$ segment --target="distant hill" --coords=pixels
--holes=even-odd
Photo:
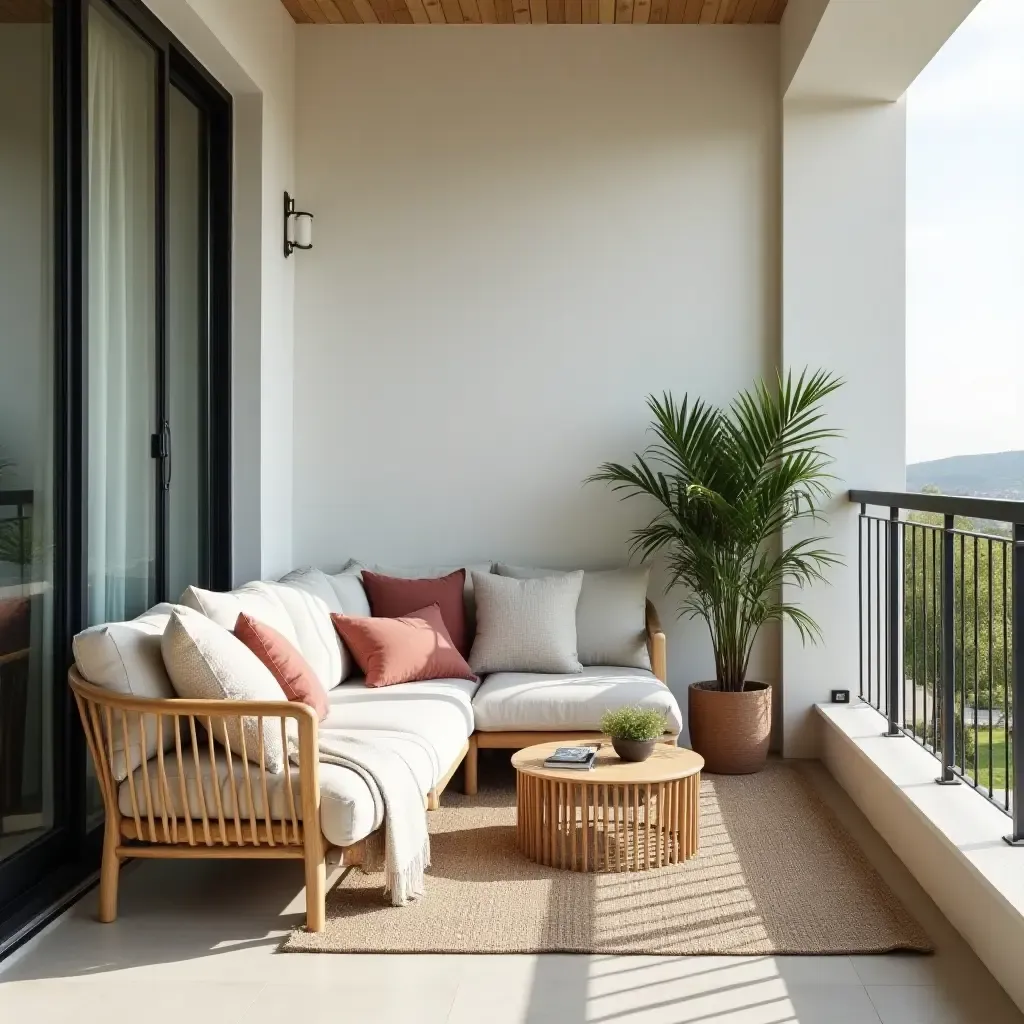
[[[969,495],[1024,500],[1024,450],[995,453],[959,456],[913,464],[907,467],[907,486],[909,491],[916,492],[929,485],[935,486],[943,493],[953,495]]]

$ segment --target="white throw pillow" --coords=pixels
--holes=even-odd
[[[474,672],[481,675],[501,671],[528,672],[580,673],[582,667],[577,654],[576,610],[584,573],[580,572],[521,580],[489,574],[473,573],[477,607],[477,629],[469,660]]]
[[[88,628],[74,637],[72,644],[75,661],[80,674],[90,684],[123,696],[150,699],[173,699],[176,695],[161,656],[161,637],[175,607],[167,603],[157,605],[133,620],[100,625]],[[141,730],[138,714],[125,712],[123,723],[120,711],[114,710],[112,714],[112,771],[119,782],[157,752],[157,715],[143,715]],[[165,717],[163,725],[163,750],[170,749],[174,742],[173,721]],[[128,758],[125,757],[123,724],[128,732]],[[143,750],[142,741],[143,728],[146,740]]]
[[[281,687],[256,655],[229,631],[206,617],[175,612],[171,615],[161,641],[161,651],[168,675],[178,696],[187,699],[202,699],[280,702],[287,706],[288,701]],[[214,738],[229,747],[232,752],[260,764],[260,719],[253,716],[213,719]],[[269,772],[277,773],[283,771],[287,754],[282,738],[279,717],[262,718],[263,760]]]
[[[617,666],[651,670],[651,665],[646,639],[646,604],[650,573],[649,566],[640,566],[601,571],[585,570],[576,615],[579,659],[584,666]],[[566,574],[557,570],[514,566],[498,563],[495,567],[496,573],[505,577],[523,579]]]

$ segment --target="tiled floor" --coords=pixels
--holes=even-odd
[[[309,1024],[371,1021],[375,1024],[682,1024],[1005,1024],[1024,1020],[995,982],[844,795],[820,768],[812,767],[809,774],[891,884],[929,931],[938,948],[935,956],[803,957],[409,956],[274,955],[281,936],[302,917],[300,866],[280,863],[153,863],[130,866],[123,874],[121,920],[105,927],[92,921],[96,897],[93,893],[0,968],[0,1021],[138,1022],[153,1024],[182,1021],[256,1024],[294,1020]]]

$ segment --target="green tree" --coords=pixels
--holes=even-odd
[[[977,524],[969,519],[957,517],[954,522],[954,654],[956,761],[964,767],[972,767],[975,755],[973,729],[964,730],[966,749],[960,749],[964,712],[969,708],[968,721],[975,721],[974,711],[991,712],[997,722],[1002,719],[1008,696],[1008,683],[1011,671],[1010,622],[1012,603],[1010,540],[991,530],[991,524]],[[937,514],[911,512],[904,530],[904,672],[908,687],[914,684],[926,699],[908,702],[908,717],[914,702],[918,704],[915,731],[933,743],[932,702],[941,691],[942,642],[942,581],[943,517]]]

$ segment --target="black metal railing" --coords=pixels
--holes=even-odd
[[[1014,594],[1024,594],[1024,501],[854,490],[849,499],[859,505],[859,578],[860,697],[887,718],[886,736],[909,736],[940,760],[939,784],[967,783],[1014,820],[1007,842],[1024,844],[1024,801],[1015,799],[1024,789],[1024,755],[1016,757],[1014,709],[1024,709],[1024,657],[1014,657],[1024,639],[1024,600],[1014,601]]]

